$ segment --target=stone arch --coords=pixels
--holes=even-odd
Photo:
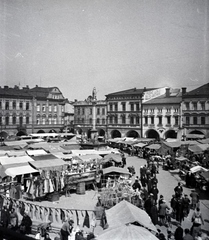
[[[3,140],[4,138],[4,140],[8,137],[8,133],[4,131],[1,131],[0,134],[0,139]]]
[[[111,138],[121,138],[121,134],[120,131],[116,130],[112,130],[114,131],[111,131]]]
[[[21,130],[17,132],[16,136],[20,136],[27,135],[27,132],[23,130]]]
[[[139,138],[140,136],[138,132],[134,130],[131,130],[126,133],[126,137],[128,137]]]
[[[202,135],[206,135],[200,130],[193,130],[188,134],[193,134]]]
[[[177,132],[176,131],[171,129],[171,130],[166,131],[164,135],[165,140],[166,139],[168,138],[172,138],[176,139],[177,137]]]
[[[154,138],[158,140],[160,139],[160,135],[159,134],[156,130],[152,129],[150,129],[146,131],[145,136],[148,138]]]
[[[102,129],[98,129],[98,136],[105,136],[105,130],[101,128]]]

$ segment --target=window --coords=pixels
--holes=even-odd
[[[22,125],[23,123],[23,117],[21,115],[19,118],[19,124]]]
[[[205,117],[201,117],[201,125],[205,125]]]
[[[39,113],[40,109],[40,104],[37,104],[37,110]]]
[[[178,113],[179,108],[178,110],[178,108],[174,108],[174,112],[177,113]]]
[[[100,115],[100,108],[97,108],[97,115]]]
[[[150,109],[150,113],[153,114],[154,114],[154,109]]]
[[[54,116],[54,124],[57,124],[57,118],[58,117]]]
[[[159,108],[158,111],[160,113],[162,113],[162,108]]]
[[[8,125],[9,125],[9,116],[6,116],[5,119],[5,124]]]
[[[115,111],[118,111],[118,105],[119,104],[115,103]]]
[[[46,110],[46,105],[44,103],[42,106],[42,111],[45,112]]]
[[[85,120],[84,122],[84,118],[82,118],[82,124],[84,124]]]
[[[126,123],[126,119],[125,115],[122,115],[122,124],[125,124]]]
[[[16,109],[16,101],[13,101],[12,106],[13,109]]]
[[[186,117],[186,125],[189,125],[190,123],[190,117]]]
[[[139,103],[136,103],[136,111],[139,111],[140,110]]]
[[[103,117],[102,122],[102,124],[105,124],[105,119]]]
[[[204,110],[205,110],[205,102],[201,102],[201,109]]]
[[[126,103],[122,103],[122,111],[126,111]]]
[[[2,102],[0,100],[0,109],[2,109]]]
[[[8,110],[9,110],[9,101],[6,101],[5,105],[5,109]]]
[[[113,117],[111,116],[110,115],[109,120],[110,124],[114,123],[113,122]]]
[[[97,124],[100,124],[100,120],[101,119],[97,118]]]
[[[171,108],[167,108],[167,113],[170,113],[171,112]]]
[[[162,116],[160,116],[158,117],[159,121],[159,125],[162,125]]]
[[[57,112],[57,105],[54,105],[54,112]]]
[[[151,124],[154,124],[154,116],[151,116]]]
[[[193,117],[193,124],[196,125],[197,125],[197,117]]]
[[[16,123],[16,116],[13,116],[12,119],[12,124],[15,125]]]
[[[143,124],[147,125],[148,123],[148,116],[146,116],[144,117],[145,123]]]
[[[134,104],[132,102],[130,105],[131,111],[134,111]]]
[[[49,116],[48,121],[49,121],[49,125],[53,124],[52,123],[52,118],[53,117]]]
[[[105,115],[105,108],[102,108],[102,115]]]
[[[77,111],[78,115],[80,115],[80,108],[78,108]]]
[[[82,115],[86,114],[85,113],[85,108],[82,108]]]
[[[197,110],[197,102],[193,102],[193,109],[196,110]]]
[[[92,118],[89,118],[89,124],[92,124]]]
[[[19,104],[19,109],[23,109],[23,103],[22,100]]]
[[[110,111],[114,110],[113,109],[113,107],[112,103],[108,106],[110,106]]]
[[[26,110],[29,110],[29,102],[26,102]]]
[[[171,122],[171,117],[169,116],[167,116],[167,124],[169,124],[170,126]]]
[[[118,116],[115,116],[114,121],[116,125],[118,122]]]
[[[44,117],[42,117],[42,124],[45,125],[46,123],[46,118]]]
[[[132,115],[130,118],[130,124],[134,124],[134,117]]]
[[[52,105],[50,103],[49,108],[49,112],[52,112]]]
[[[26,116],[26,124],[29,124],[29,116]]]
[[[136,116],[136,124],[139,125],[140,124],[139,121],[139,116]]]
[[[179,124],[179,120],[178,116],[175,116],[175,125],[178,125]]]
[[[185,104],[186,110],[189,110],[190,109],[189,102],[186,102]]]
[[[93,111],[91,107],[90,109],[90,115],[92,115],[92,111]]]
[[[2,125],[2,117],[0,117],[0,125]]]

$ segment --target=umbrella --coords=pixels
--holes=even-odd
[[[153,223],[152,223],[151,219],[147,213],[143,210],[139,208],[127,201],[124,200],[122,201],[106,211],[108,225],[111,227],[115,227],[119,225],[123,225],[131,223],[137,223],[142,226],[150,230],[157,232],[157,230]]]
[[[132,240],[136,239],[145,240],[156,240],[158,239],[156,236],[146,229],[142,227],[130,224],[126,224],[128,225],[121,225],[114,228],[112,228],[105,230],[102,234],[97,237],[98,240]]]

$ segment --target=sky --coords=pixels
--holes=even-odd
[[[132,88],[166,87],[194,89],[209,82],[209,0],[70,0],[0,0],[0,86],[6,85],[12,87],[16,85],[23,87],[27,85],[31,88],[36,86],[49,87],[57,86],[65,97],[71,101],[75,99],[84,100],[91,94],[95,86],[97,93],[97,99],[104,99],[107,94]]]

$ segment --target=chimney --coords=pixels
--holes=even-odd
[[[19,87],[20,86],[16,85],[15,84],[14,89],[19,89]]]
[[[170,88],[166,88],[166,97],[169,97],[170,95]]]
[[[38,87],[38,85],[35,86]]]
[[[182,94],[183,96],[186,92],[186,87],[182,87]]]
[[[26,85],[26,88],[29,89],[29,85]]]
[[[77,99],[74,99],[74,102],[77,102]]]
[[[4,86],[4,89],[8,89],[9,87],[8,86]]]

